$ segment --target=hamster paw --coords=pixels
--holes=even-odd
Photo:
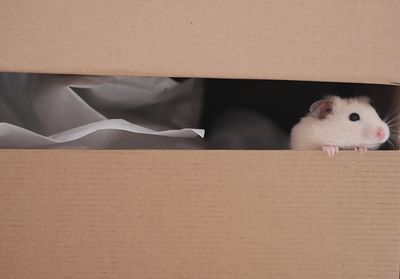
[[[357,151],[361,152],[365,152],[369,149],[368,148],[360,146],[359,147],[355,147],[354,150]]]
[[[323,146],[322,149],[323,153],[330,157],[331,157],[337,153],[339,152],[339,147],[337,146],[326,145],[328,146]]]

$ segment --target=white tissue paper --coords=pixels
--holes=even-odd
[[[203,143],[201,139],[204,135],[204,130],[198,128],[201,111],[201,100],[203,92],[202,80],[188,79],[180,83],[168,78],[140,77],[110,77],[30,74],[14,74],[2,73],[0,77],[0,148],[92,148],[96,149],[115,148],[202,148]]]

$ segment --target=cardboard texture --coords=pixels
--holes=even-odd
[[[335,158],[328,159],[319,152],[223,151],[79,151],[0,150],[0,278],[324,278],[354,278],[399,279],[400,245],[400,184],[398,152],[372,152],[365,154],[342,152]],[[210,77],[247,78],[378,83],[400,83],[400,1],[200,1],[78,1],[20,0],[2,2],[0,12],[0,71],[88,74]]]
[[[2,151],[0,158],[0,198],[0,264],[1,278],[305,278],[352,278],[397,279],[399,275],[400,179],[398,172],[398,154],[394,152],[372,152],[365,154],[343,152],[328,161],[320,152],[222,151],[34,151]]]
[[[16,1],[3,1],[0,11],[0,71],[127,75],[214,77],[363,82],[368,83],[400,83],[400,16],[400,2],[396,0],[374,1],[309,1],[200,1],[196,0],[166,1],[113,1],[81,0],[59,1],[43,0],[39,1],[20,0]]]

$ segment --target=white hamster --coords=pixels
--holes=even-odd
[[[343,98],[336,96],[328,96],[313,103],[310,107],[310,112],[304,117],[292,128],[291,135],[291,149],[298,150],[316,150],[320,149],[329,156],[333,156],[341,149],[352,149],[361,151],[365,151],[369,149],[377,149],[383,143],[387,141],[390,135],[390,131],[388,126],[378,115],[375,109],[370,105],[370,101],[368,97]]]

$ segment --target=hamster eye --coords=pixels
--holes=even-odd
[[[349,116],[349,120],[355,122],[355,121],[359,121],[360,119],[360,118],[359,114],[355,113],[351,113]]]

